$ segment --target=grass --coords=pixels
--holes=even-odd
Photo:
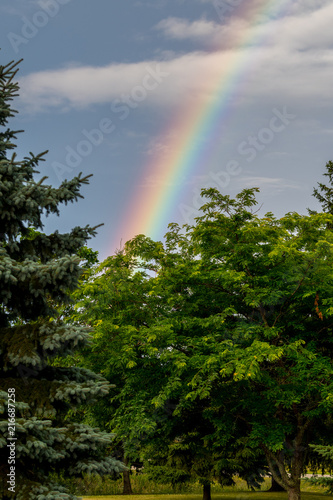
[[[217,500],[287,500],[287,493],[274,493],[258,491],[260,492],[244,491],[235,491],[233,492],[229,492],[214,494],[212,494],[212,499]],[[202,494],[150,494],[148,495],[131,495],[129,500],[156,500],[160,499],[167,500],[202,500]],[[303,500],[324,500],[328,497],[322,493],[305,492],[301,494]],[[119,495],[105,495],[101,496],[95,496],[83,497],[84,500],[119,500]]]
[[[189,485],[185,492],[175,494],[168,485],[158,485],[153,483],[149,483],[143,475],[132,478],[132,487],[135,494],[130,496],[130,500],[202,500],[202,490],[200,485],[196,484]],[[263,485],[261,491],[252,491],[248,490],[244,481],[237,479],[234,487],[222,487],[218,485],[212,485],[212,500],[287,500],[287,493],[273,493],[266,491],[270,486],[270,481],[268,478]],[[324,493],[324,488],[312,485],[304,479],[302,482],[302,500],[324,500],[328,498]],[[107,495],[99,495],[83,496],[83,500],[120,500],[121,488],[121,483],[119,483],[117,492],[109,490]]]

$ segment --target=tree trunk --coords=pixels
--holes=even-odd
[[[131,486],[130,475],[130,470],[125,470],[123,473],[123,495],[132,495],[133,493]],[[126,466],[128,466],[128,459],[126,458],[125,457],[123,461]]]
[[[285,488],[284,488],[278,483],[277,482],[274,478],[275,477],[272,477],[272,481],[270,489],[267,491],[272,492],[280,492],[285,491]]]
[[[300,485],[297,486],[293,488],[288,488],[287,493],[288,491],[288,500],[300,500],[301,498]]]
[[[203,485],[203,500],[211,500],[211,484],[209,483],[207,483]]]
[[[287,472],[285,466],[285,457],[283,451],[281,451],[275,454],[266,447],[262,446],[266,456],[271,474],[275,481],[284,487],[288,495],[288,500],[301,500],[301,477],[303,466],[305,446],[301,446],[302,444],[301,438],[303,438],[304,432],[308,426],[304,425],[303,426],[296,439],[291,443],[287,443],[289,451],[292,454],[290,472]]]

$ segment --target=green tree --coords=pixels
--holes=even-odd
[[[321,445],[316,445],[312,447],[315,452],[320,458],[320,462],[322,466],[322,476],[315,476],[309,479],[310,483],[326,487],[327,494],[333,494],[333,478],[332,474],[333,468],[333,446]],[[328,476],[328,471],[332,475]]]
[[[189,336],[203,345],[205,332],[211,322],[211,327],[216,328],[216,317],[211,320],[209,316],[217,312],[216,305],[208,298],[207,291],[202,290],[192,300],[189,287],[202,278],[197,274],[199,262],[186,238],[182,242],[182,248],[177,254],[173,235],[170,231],[166,251],[162,244],[140,237],[126,245],[126,252],[107,259],[77,293],[77,312],[74,319],[94,327],[94,342],[92,348],[83,352],[83,365],[101,373],[109,380],[118,380],[117,386],[112,390],[111,398],[106,398],[90,410],[95,421],[106,428],[116,432],[126,454],[130,460],[142,459],[151,477],[176,484],[192,479],[199,480],[203,486],[205,498],[210,498],[210,482],[217,481],[226,484],[231,483],[233,474],[238,473],[248,480],[250,485],[258,484],[264,471],[262,456],[258,452],[242,446],[226,447],[224,441],[214,442],[214,426],[210,420],[211,410],[211,400],[188,401],[188,384],[192,379],[198,366],[188,366],[188,372],[183,372],[184,362],[173,355],[175,350],[185,358],[191,355],[191,347],[188,343]],[[235,433],[245,433],[241,424],[229,422]],[[182,376],[178,378],[175,368],[182,372]],[[201,306],[208,300],[206,310]],[[158,270],[157,276],[151,275]]]
[[[322,206],[323,211],[328,213],[333,214],[333,161],[327,162],[325,167],[327,171],[323,174],[328,180],[328,185],[323,183],[318,183],[318,187],[314,188],[313,195],[320,203]]]
[[[333,214],[333,162],[331,161],[326,163],[324,176],[328,179],[328,184],[318,183],[318,187],[314,188],[313,195],[321,204],[323,212]],[[322,466],[322,473],[325,469],[332,471],[333,446],[324,445],[328,440],[328,436],[322,436],[321,443],[311,447],[319,455]],[[333,481],[332,477],[320,477],[318,478],[312,478],[311,481],[319,485],[326,486],[328,489],[328,493],[333,493]],[[315,455],[313,458],[313,465],[316,472],[319,465]],[[328,224],[328,228],[332,230],[332,224]],[[311,213],[316,213],[314,212],[308,211]]]
[[[256,189],[243,190],[234,200],[212,189],[203,191],[208,201],[194,227],[185,227],[185,235],[175,224],[170,227],[165,246],[140,236],[127,245],[127,251],[147,262],[147,267],[156,270],[153,292],[163,303],[167,314],[151,327],[133,333],[131,345],[138,345],[144,362],[150,363],[154,356],[163,370],[158,372],[163,381],[158,392],[146,405],[161,407],[175,395],[178,399],[175,414],[181,414],[191,403],[209,401],[206,411],[215,430],[209,437],[213,446],[248,451],[262,450],[275,481],[288,491],[289,500],[298,500],[300,496],[300,477],[309,458],[309,444],[328,421],[333,402],[332,363],[332,292],[333,236],[330,227],[332,215],[312,213],[306,217],[292,212],[277,220],[271,212],[260,218],[254,212]],[[155,375],[146,370],[146,385],[153,389]],[[133,359],[133,373],[134,379],[138,363]]]
[[[0,67],[0,241],[0,429],[0,490],[1,498],[34,499],[76,499],[50,478],[56,473],[74,476],[89,473],[114,474],[123,470],[122,464],[105,453],[112,439],[110,435],[95,428],[68,419],[68,411],[87,401],[92,402],[109,391],[110,384],[99,375],[82,368],[53,366],[52,359],[70,354],[90,341],[89,329],[64,323],[58,311],[70,303],[69,293],[76,288],[82,272],[78,255],[87,239],[93,236],[96,228],[75,228],[68,234],[54,233],[47,236],[43,231],[42,214],[59,214],[58,204],[77,201],[80,196],[80,186],[88,182],[88,177],[79,176],[69,181],[64,181],[57,189],[43,183],[45,178],[35,182],[36,167],[43,159],[44,153],[37,156],[32,154],[21,161],[16,160],[14,141],[18,132],[7,128],[8,119],[15,115],[10,103],[19,90],[16,82],[17,62]]]
[[[117,385],[112,387],[110,394],[100,399],[94,406],[84,406],[86,420],[93,422],[109,432],[117,429],[117,436],[113,443],[114,453],[122,459],[124,463],[129,464],[140,459],[140,447],[142,428],[138,434],[137,425],[127,428],[127,423],[117,412],[121,404],[133,407],[139,421],[140,416],[132,394],[123,392],[126,375],[126,369],[132,366],[135,347],[131,345],[131,334],[138,328],[151,324],[156,311],[150,305],[149,294],[150,286],[147,274],[143,272],[133,273],[133,261],[122,254],[118,254],[93,268],[74,295],[76,304],[69,321],[79,322],[94,329],[94,343],[81,351],[81,355],[75,358],[75,362],[102,375],[110,381],[117,380]],[[132,494],[129,471],[124,470],[123,475],[124,483],[123,494]],[[144,428],[146,423],[142,422]]]

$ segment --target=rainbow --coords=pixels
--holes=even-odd
[[[120,223],[117,233],[113,239],[113,252],[131,238],[138,234],[144,234],[154,239],[162,238],[167,228],[173,208],[180,203],[184,187],[183,180],[194,174],[206,172],[214,155],[220,145],[219,132],[221,128],[225,123],[230,108],[229,103],[231,99],[235,97],[245,77],[249,64],[249,55],[247,51],[241,50],[250,46],[260,46],[266,41],[258,28],[260,19],[264,16],[270,18],[279,16],[286,6],[290,4],[290,0],[263,0],[255,2],[251,0],[241,0],[238,10],[242,10],[242,16],[252,16],[250,27],[232,41],[233,53],[228,67],[214,72],[213,96],[203,97],[195,105],[191,104],[177,111],[177,116],[172,119],[165,130],[165,137],[169,137],[172,130],[176,131],[167,148],[169,152],[154,156],[144,169],[141,178],[145,179],[158,173],[158,186],[151,189],[148,196],[146,190],[139,184],[130,195],[130,202]],[[213,150],[210,142],[209,148],[201,139],[205,137],[213,138]],[[255,61],[251,60],[252,67]]]

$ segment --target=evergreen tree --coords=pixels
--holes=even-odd
[[[64,323],[58,311],[70,303],[69,295],[76,288],[82,272],[78,253],[88,239],[94,235],[96,228],[76,227],[68,234],[55,233],[47,235],[43,232],[42,215],[59,214],[59,204],[78,201],[81,184],[88,184],[88,177],[79,176],[69,181],[64,181],[57,189],[44,184],[45,177],[37,182],[34,177],[45,153],[36,156],[31,153],[21,161],[16,160],[14,141],[18,132],[7,128],[8,119],[17,112],[11,108],[11,102],[18,92],[18,84],[14,82],[18,62],[0,67],[0,323],[0,496],[4,499],[72,499],[76,498],[50,479],[55,473],[78,477],[83,473],[114,474],[123,471],[123,465],[106,454],[112,435],[68,419],[68,413],[83,403],[91,402],[108,392],[110,385],[105,379],[84,368],[60,366],[52,363],[52,359],[68,355],[89,342],[89,328]]]
[[[318,187],[314,188],[313,195],[317,200],[321,203],[323,212],[333,214],[333,161],[326,162],[326,171],[323,175],[328,178],[329,184],[327,185],[323,183],[318,183]]]
[[[333,446],[321,445],[311,445],[316,454],[320,456],[320,461],[322,476],[315,476],[309,479],[310,483],[327,488],[326,493],[333,495],[333,474],[332,476],[333,468]],[[331,474],[329,477],[327,473]]]

